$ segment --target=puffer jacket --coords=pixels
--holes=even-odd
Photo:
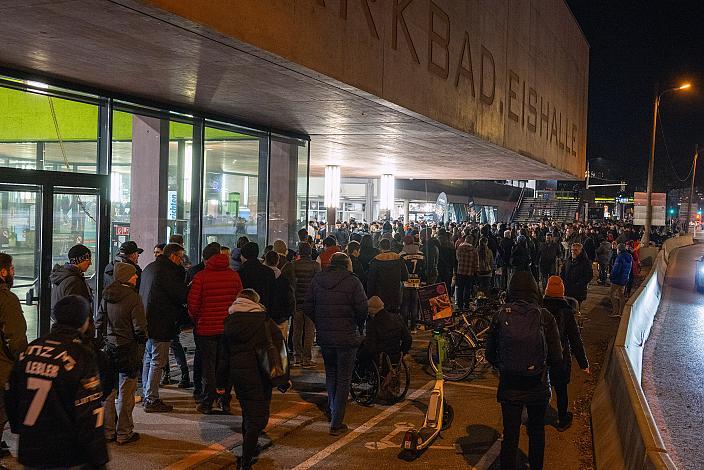
[[[238,400],[248,400],[267,401],[271,400],[272,388],[269,377],[259,368],[257,350],[265,347],[267,340],[264,328],[269,328],[273,341],[283,341],[283,337],[278,327],[268,318],[262,306],[246,299],[238,299],[231,309],[234,313],[230,314],[225,320],[221,355],[221,359],[218,363],[216,382],[218,388],[224,388],[228,384],[232,384]]]
[[[401,305],[402,282],[407,280],[409,276],[406,264],[400,256],[400,255],[391,251],[381,253],[374,257],[370,263],[367,275],[367,294],[369,298],[375,295],[380,297],[384,304],[389,308],[397,308]]]
[[[185,282],[185,269],[180,265],[173,263],[166,255],[161,255],[144,269],[139,293],[142,299],[146,314],[148,329],[148,338],[160,341],[171,341],[179,332],[179,325],[183,323],[187,298],[187,288]]]
[[[567,259],[562,269],[561,276],[564,282],[566,296],[572,297],[581,302],[585,300],[587,296],[588,285],[593,276],[592,264],[583,251],[575,260],[570,255]]]
[[[146,340],[146,318],[142,301],[135,288],[128,284],[123,284],[119,282],[113,282],[103,291],[102,300],[95,317],[95,329],[107,343],[115,347],[125,346],[131,344],[144,344]]]
[[[27,327],[25,318],[18,298],[10,289],[7,283],[0,280],[0,327],[3,341],[0,345],[0,384],[4,385],[9,377],[14,363],[18,358],[20,353],[26,349],[27,345],[27,339],[26,335]]]
[[[330,264],[332,256],[336,253],[341,252],[340,246],[334,246],[326,247],[324,251],[319,255],[318,260],[320,264],[322,269],[326,269]]]
[[[333,269],[318,273],[314,276],[304,304],[304,313],[315,322],[317,342],[319,346],[331,348],[357,348],[361,344],[362,336],[359,331],[363,326],[367,316],[367,298],[361,283],[355,275],[347,270]]]
[[[362,354],[369,358],[375,358],[382,352],[386,353],[394,363],[398,362],[402,354],[406,353],[410,350],[412,343],[412,337],[405,324],[401,320],[398,314],[394,313],[390,313],[384,309],[382,309],[374,315],[371,319],[367,321],[366,336],[363,341]]]
[[[316,262],[312,260],[310,256],[306,256],[292,262],[293,266],[296,283],[295,287],[296,309],[301,311],[303,308],[304,300],[308,292],[312,279],[321,269],[320,265]]]
[[[575,310],[566,299],[545,296],[543,299],[543,305],[553,316],[559,331],[562,348],[562,362],[553,364],[549,367],[550,380],[552,384],[569,384],[571,377],[571,372],[572,356],[574,355],[581,369],[587,369],[589,366],[584,346],[575,317]]]
[[[629,281],[632,271],[633,258],[630,253],[624,250],[616,256],[612,269],[610,278],[611,284],[625,286]]]
[[[223,334],[223,323],[228,314],[228,309],[234,301],[243,287],[239,274],[230,268],[229,260],[226,254],[219,254],[209,258],[205,263],[205,269],[194,276],[188,296],[188,308],[189,314],[195,326],[195,333],[199,336],[214,336]]]
[[[234,247],[231,251],[230,266],[234,271],[238,271],[241,266],[242,262],[241,257],[241,249],[236,247]]]
[[[58,301],[69,295],[77,295],[83,297],[90,303],[91,311],[93,310],[93,293],[86,280],[83,272],[76,266],[71,264],[59,265],[54,266],[49,278],[52,286],[51,293],[51,306],[52,310]]]
[[[603,265],[608,266],[610,261],[612,248],[611,247],[611,243],[605,240],[600,243],[600,244],[596,251],[597,260],[599,264]]]

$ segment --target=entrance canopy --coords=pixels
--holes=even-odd
[[[311,174],[322,175],[325,165],[340,165],[345,176],[371,177],[390,172],[399,178],[453,179],[572,179],[583,173],[586,133],[586,86],[588,47],[562,0],[521,2],[429,1],[348,2],[340,0],[243,0],[238,2],[101,0],[24,0],[1,3],[0,65],[41,81],[65,81],[123,96],[180,107],[184,112],[218,114],[270,129],[303,134],[311,136]],[[369,37],[372,23],[377,37],[371,46],[357,47],[354,37]],[[391,71],[386,61],[398,61],[391,84],[383,77]],[[40,135],[50,123],[33,123]],[[509,5],[523,4],[520,11],[509,12]],[[0,132],[12,133],[12,126],[2,127]],[[383,57],[381,65],[366,63]]]

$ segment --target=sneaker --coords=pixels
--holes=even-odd
[[[332,436],[339,436],[345,433],[349,430],[348,426],[345,424],[341,424],[341,425],[335,428],[330,428],[329,434]]]
[[[0,458],[10,457],[11,455],[11,453],[9,449],[7,448],[0,448]]]
[[[317,366],[318,365],[316,361],[310,360],[302,363],[302,367],[305,369],[315,369]]]
[[[196,411],[197,411],[202,414],[208,415],[212,414],[212,405],[204,402],[202,402],[196,407]]]
[[[184,381],[183,379],[178,383],[177,387],[180,389],[182,389],[191,388],[193,385],[191,381],[186,378]]]
[[[165,403],[162,400],[158,399],[154,401],[147,404],[145,401],[144,408],[145,413],[167,413],[173,411],[173,406],[169,405]]]
[[[9,449],[9,445],[5,442],[7,441],[2,440],[1,442],[0,440],[0,449]]]
[[[132,443],[138,441],[140,438],[140,434],[136,432],[134,432],[126,439],[121,441],[117,441],[118,446],[119,445],[123,445]]]
[[[569,412],[567,412],[567,413],[564,417],[560,418],[559,418],[557,423],[556,428],[559,432],[563,432],[567,430],[571,425],[573,421],[573,413]]]

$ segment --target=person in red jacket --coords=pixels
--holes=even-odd
[[[210,414],[216,397],[215,378],[220,346],[224,328],[224,321],[228,314],[228,309],[242,289],[242,283],[238,273],[229,268],[229,257],[222,253],[211,257],[205,261],[205,269],[197,273],[193,279],[188,296],[188,310],[195,327],[195,341],[201,355],[202,367],[202,380],[203,399],[196,410],[205,414]],[[224,413],[229,413],[230,403],[229,392],[220,398],[220,405]]]
[[[342,251],[337,243],[336,239],[332,236],[328,236],[323,240],[324,251],[319,255],[317,260],[320,265],[322,270],[324,270],[330,266],[331,259],[334,254]]]

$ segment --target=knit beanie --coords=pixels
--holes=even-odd
[[[68,257],[70,264],[76,265],[88,259],[91,259],[91,253],[90,249],[85,246],[81,244],[77,244],[70,249],[68,253]]]
[[[368,301],[368,313],[373,316],[384,308],[384,304],[380,297],[376,296],[372,296]]]
[[[52,318],[55,323],[77,329],[81,328],[87,319],[89,314],[90,306],[87,300],[80,296],[74,295],[70,295],[63,298],[56,303],[52,312]]]
[[[564,284],[562,280],[559,276],[554,275],[549,277],[546,287],[545,292],[546,296],[555,298],[564,297],[565,293],[565,288]]]
[[[115,281],[125,284],[136,274],[136,269],[134,265],[127,263],[117,262],[114,266],[114,277]]]
[[[257,243],[253,242],[249,242],[241,248],[241,256],[245,257],[248,260],[257,258],[259,255],[259,247]]]

